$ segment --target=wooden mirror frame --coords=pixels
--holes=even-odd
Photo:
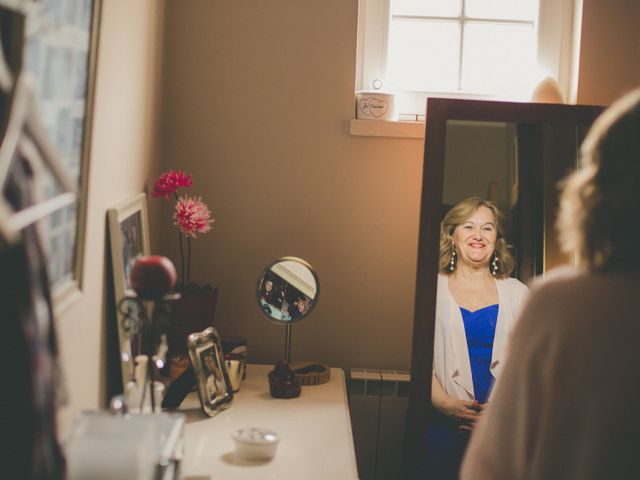
[[[512,123],[539,125],[572,125],[589,127],[605,107],[598,106],[522,103],[438,98],[427,98],[423,174],[421,201],[412,346],[410,395],[406,421],[403,474],[405,478],[426,478],[425,456],[430,404],[437,280],[439,255],[440,213],[442,206],[447,121],[453,120]]]

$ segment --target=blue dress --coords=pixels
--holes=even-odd
[[[486,403],[494,380],[490,370],[491,359],[499,306],[495,304],[477,310],[473,312],[460,307],[464,324],[471,368],[475,399],[480,403]],[[436,409],[431,409],[428,434],[427,459],[429,478],[440,479],[457,479],[462,460],[469,438],[469,433],[458,429],[459,423],[446,416]]]
[[[474,390],[475,399],[480,403],[486,403],[489,396],[491,387],[493,382],[493,377],[490,371],[493,344],[499,306],[495,304],[477,310],[472,312],[460,307],[464,323],[471,368]]]

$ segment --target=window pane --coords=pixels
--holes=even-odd
[[[539,0],[466,0],[465,6],[466,16],[477,18],[505,19],[512,20],[523,20],[534,21],[537,15],[538,6]]]
[[[438,16],[459,16],[461,8],[460,0],[391,0],[391,10],[392,14],[399,15]]]
[[[530,80],[535,77],[536,67],[535,33],[532,26],[524,25],[507,25],[480,23],[469,23],[465,25],[464,36],[462,79],[462,90],[477,91],[490,93],[511,94],[517,96],[530,95]]]
[[[430,21],[408,21],[398,20],[390,23],[387,69],[389,87],[398,90],[445,91],[457,90],[458,84],[458,66],[460,25],[456,22]]]

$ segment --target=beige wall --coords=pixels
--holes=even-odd
[[[617,98],[632,89],[640,86],[640,65],[639,59],[640,38],[638,23],[640,16],[640,2],[636,0],[583,0],[582,35],[579,55],[580,69],[578,80],[577,103],[609,105]]]
[[[283,357],[284,329],[264,319],[256,306],[254,291],[258,275],[268,262],[285,255],[302,256],[316,268],[320,278],[320,301],[310,318],[293,326],[293,359],[311,359],[337,366],[407,368],[409,364],[417,237],[422,140],[361,138],[348,135],[348,128],[354,112],[357,0],[302,1],[280,0],[271,2],[191,0],[187,9],[181,0],[167,1],[166,65],[163,104],[162,162],[165,168],[181,168],[194,173],[193,192],[203,196],[216,218],[213,230],[194,241],[194,279],[216,283],[221,289],[216,323],[223,334],[247,336],[252,361],[272,362]],[[175,258],[174,226],[162,250]]]
[[[217,218],[213,231],[194,241],[194,279],[218,283],[222,291],[217,322],[222,333],[245,335],[250,341],[251,360],[270,362],[282,357],[283,330],[263,319],[252,300],[256,277],[265,263],[284,254],[303,256],[315,266],[321,276],[321,302],[311,318],[293,327],[294,357],[315,359],[339,366],[408,367],[411,330],[422,153],[421,140],[352,137],[348,133],[348,123],[353,115],[357,0],[300,1],[212,0],[104,0],[93,133],[84,291],[81,299],[56,319],[71,403],[63,412],[63,427],[79,409],[102,407],[105,395],[105,344],[107,284],[105,212],[114,203],[142,190],[161,169],[182,168],[194,173],[194,192],[203,196]],[[606,103],[637,79],[637,34],[630,22],[638,16],[635,0],[585,1],[578,99],[581,103]],[[176,256],[175,229],[168,223],[168,206],[154,199],[150,202],[153,250]],[[162,98],[157,98],[159,55],[166,61]],[[158,40],[164,4],[167,10],[164,44]],[[163,118],[162,138],[155,136],[155,121]]]
[[[105,282],[107,276],[105,219],[107,207],[142,190],[152,163],[152,147],[155,143],[156,96],[158,79],[157,64],[158,27],[161,23],[161,10],[156,0],[104,0],[102,11],[89,180],[89,189],[83,293],[80,299],[58,317],[57,324],[62,360],[69,396],[69,405],[61,411],[62,430],[66,430],[72,417],[81,409],[93,409],[104,405],[106,382],[106,302],[108,291]]]

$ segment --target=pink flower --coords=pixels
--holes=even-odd
[[[178,196],[176,192],[181,187],[192,187],[192,175],[185,172],[171,170],[162,174],[155,182],[152,193],[152,197],[168,199],[173,196],[176,200],[173,218],[174,225],[178,226],[179,251],[181,263],[180,284],[184,287],[190,283],[191,266],[191,238],[196,238],[196,233],[205,233],[212,229],[211,225],[214,221],[211,217],[211,213],[200,197]],[[186,246],[183,238],[183,234],[186,238]]]
[[[162,174],[155,183],[152,193],[153,198],[163,197],[167,199],[176,192],[179,187],[189,187],[192,185],[191,174],[188,174],[182,171],[175,171],[171,170]]]
[[[201,197],[180,196],[176,204],[174,216],[174,224],[179,227],[186,236],[196,238],[196,233],[205,233],[211,230],[211,225],[214,221],[211,217],[211,213],[206,204],[202,202]]]

